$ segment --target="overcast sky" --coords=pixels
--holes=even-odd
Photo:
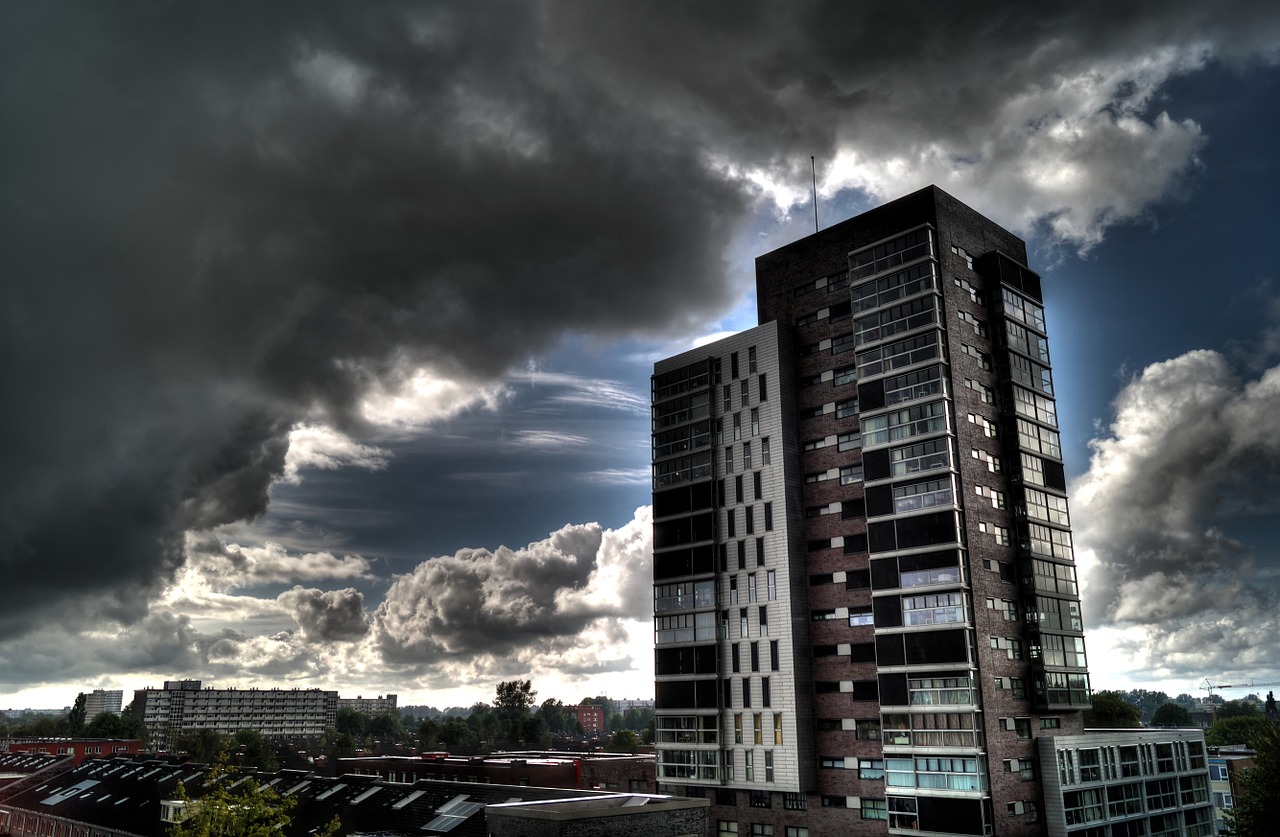
[[[542,697],[651,697],[647,401],[651,362],[713,334],[754,325],[753,257],[812,231],[809,155],[815,155],[824,226],[933,182],[1026,238],[1043,275],[1085,596],[1094,687],[1195,692],[1201,682],[1279,681],[1280,285],[1274,253],[1280,124],[1280,9],[1265,3],[733,3],[207,4],[24,3],[0,8],[0,326],[3,480],[0,490],[0,706],[63,706],[88,687],[135,689],[183,676],[225,686],[318,686],[445,707],[492,699],[498,680],[530,677]]]

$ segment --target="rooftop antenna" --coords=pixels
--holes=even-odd
[[[811,161],[812,181],[813,185],[812,192],[815,226],[815,233],[819,232],[818,211],[816,189],[816,164],[814,156],[811,154]]]

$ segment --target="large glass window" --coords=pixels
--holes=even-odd
[[[693,614],[681,614],[655,617],[655,644],[662,644],[712,640],[716,639],[715,615],[713,611]]]
[[[890,451],[891,476],[900,476],[950,467],[950,444],[947,438],[939,438],[907,446],[895,448]]]
[[[914,299],[892,307],[854,320],[854,337],[858,345],[882,340],[939,322],[937,296],[931,295],[925,297]]]
[[[936,290],[937,285],[933,263],[924,263],[856,286],[851,290],[852,310],[856,313],[871,310],[926,291]]]
[[[1006,328],[1007,340],[1009,347],[1028,355],[1045,363],[1050,363],[1047,339],[1032,332],[1012,320],[1006,320]]]
[[[1066,498],[1048,494],[1028,487],[1025,491],[1026,509],[1028,516],[1034,519],[1065,526],[1070,524]]]
[[[902,597],[902,608],[903,624],[907,626],[930,625],[965,621],[963,593],[958,592],[942,593]]]
[[[1041,560],[1032,560],[1034,585],[1036,590],[1075,597],[1078,593],[1075,570],[1073,566],[1059,564]]]
[[[902,513],[953,505],[953,490],[950,475],[939,479],[893,486],[894,513]]]
[[[956,677],[952,678],[932,678],[910,679],[908,683],[911,705],[970,705],[974,703],[976,691],[972,682],[968,677]]]
[[[1056,404],[1051,398],[1038,394],[1022,387],[1014,386],[1013,391],[1014,409],[1018,414],[1057,427]]]
[[[904,264],[915,259],[933,255],[932,238],[932,231],[927,228],[921,228],[857,252],[851,255],[849,260],[851,280],[855,282],[859,280]]]
[[[933,366],[886,379],[884,383],[886,407],[931,396],[946,394],[945,381],[941,366]]]
[[[655,489],[666,487],[711,476],[712,470],[711,453],[707,451],[653,464],[653,481]]]
[[[715,607],[714,580],[658,585],[654,586],[654,613]]]
[[[1023,298],[1011,289],[1002,288],[1003,306],[1006,315],[1042,333],[1046,333],[1046,327],[1043,308],[1030,300]]]
[[[1061,459],[1061,448],[1059,434],[1055,431],[1042,427],[1022,418],[1017,418],[1017,425],[1019,441],[1022,447],[1030,451]]]
[[[942,400],[890,412],[863,420],[863,439],[865,447],[870,447],[917,436],[947,430],[947,424],[945,404]]]
[[[941,357],[940,333],[935,330],[858,353],[856,357],[857,377],[863,379]]]
[[[1028,529],[1031,551],[1035,554],[1064,559],[1073,559],[1073,552],[1070,532],[1050,528],[1046,526],[1035,524],[1029,524]]]

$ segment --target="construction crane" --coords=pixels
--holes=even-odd
[[[1253,689],[1277,686],[1280,686],[1280,682],[1246,683],[1248,684],[1214,684],[1206,677],[1205,685],[1198,687],[1208,692],[1211,699],[1215,691],[1229,689]]]

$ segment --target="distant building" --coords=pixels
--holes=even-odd
[[[284,797],[296,800],[291,823],[281,837],[304,837],[339,816],[345,834],[482,836],[487,835],[635,834],[647,837],[676,837],[707,832],[707,801],[645,794],[448,781],[389,782],[372,776],[351,775],[329,778],[294,769],[257,777]],[[150,760],[116,758],[90,762],[0,801],[0,835],[92,835],[96,837],[160,837],[198,805],[208,766]],[[180,781],[194,798],[193,804],[179,802],[176,789]]]
[[[315,689],[225,689],[203,688],[200,680],[166,681],[162,689],[148,688],[135,691],[132,709],[134,716],[144,724],[154,746],[172,748],[179,736],[205,728],[229,735],[244,730],[253,730],[269,738],[289,738],[321,735],[335,725],[338,702],[338,692]]]
[[[1216,830],[1210,794],[1210,773],[1201,730],[1088,730],[1078,735],[1042,734],[1038,739],[1038,766],[1044,794],[1044,816],[1048,837],[1151,835],[1161,837],[1210,837]],[[1003,774],[992,771],[1004,783],[1034,780],[1033,764],[1005,761]],[[1010,807],[1027,804],[1008,802]],[[896,825],[891,815],[890,828]]]
[[[106,712],[118,714],[122,711],[123,690],[111,690],[95,689],[91,692],[86,693],[85,714],[85,721],[90,721],[100,714]]]
[[[648,709],[650,710],[654,709],[654,699],[627,699],[612,700],[615,709],[620,713],[624,713],[633,709],[640,710]]]
[[[577,720],[584,734],[598,737],[604,733],[605,727],[604,707],[592,704],[583,704],[575,707]]]
[[[1210,748],[1209,766],[1210,790],[1213,805],[1216,830],[1218,834],[1229,833],[1225,819],[1225,813],[1234,808],[1236,785],[1240,772],[1252,766],[1254,752],[1243,745],[1236,747]]]
[[[653,793],[655,786],[655,760],[652,754],[577,753],[560,751],[499,752],[488,756],[451,756],[446,753],[428,753],[417,757],[389,756],[347,758],[339,761],[336,772],[376,776],[387,781],[412,782],[423,780],[444,780],[556,788]]]
[[[365,714],[373,715],[387,713],[395,713],[397,709],[397,695],[389,694],[384,697],[380,695],[375,698],[364,698],[360,696],[353,698],[338,698],[338,709],[350,709]]]
[[[42,738],[31,737],[10,739],[5,744],[5,748],[11,753],[21,753],[60,756],[72,756],[73,764],[78,765],[87,759],[109,757],[115,755],[132,755],[141,751],[141,741],[136,739],[70,738]]]
[[[46,777],[56,775],[74,766],[72,759],[66,755],[62,756],[24,752],[9,752],[0,745],[0,801],[13,795],[23,788],[44,781]]]

